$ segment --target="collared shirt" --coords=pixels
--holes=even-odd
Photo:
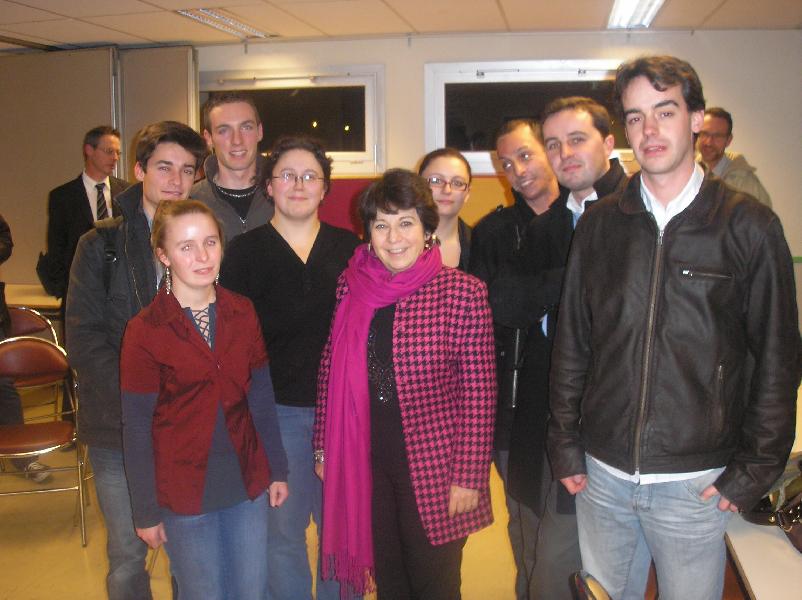
[[[664,207],[647,188],[644,182],[641,178],[641,195],[646,208],[654,217],[661,232],[672,218],[686,209],[696,197],[701,187],[704,177],[704,170],[696,163],[693,172],[686,185],[680,193]],[[588,455],[593,460],[601,467],[617,478],[642,485],[687,480],[699,477],[717,470],[722,471],[724,467],[720,467],[693,472],[677,473],[641,473],[637,471],[633,474],[629,474]]]
[[[93,217],[93,221],[97,221],[97,200],[98,192],[96,185],[100,183],[104,183],[104,197],[107,208],[108,214],[110,217],[112,214],[110,184],[110,178],[108,177],[102,180],[96,181],[89,177],[84,170],[82,173],[82,178]]]
[[[578,221],[586,209],[586,203],[590,201],[594,201],[598,199],[598,195],[595,188],[588,196],[581,200],[578,200],[574,194],[574,192],[570,192],[566,201],[566,207],[572,212],[573,218],[573,226],[575,228]]]
[[[641,194],[646,210],[653,214],[659,229],[662,232],[667,224],[672,218],[685,210],[696,197],[701,187],[704,177],[704,172],[699,164],[695,163],[693,172],[687,183],[681,192],[665,206],[659,202],[647,187],[642,175],[641,176]]]
[[[711,171],[718,177],[722,178],[727,168],[731,162],[731,159],[724,153],[720,159]]]
[[[585,211],[587,206],[587,202],[591,202],[598,199],[598,192],[594,189],[590,194],[580,201],[574,194],[574,192],[570,192],[566,200],[566,207],[572,212],[573,226],[575,230],[578,221]],[[541,329],[543,332],[544,336],[548,337],[548,313],[541,318]]]

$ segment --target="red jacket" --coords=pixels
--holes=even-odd
[[[492,517],[488,484],[496,406],[495,360],[492,322],[485,285],[477,279],[455,269],[443,268],[434,279],[397,303],[393,328],[393,362],[404,437],[411,478],[419,513],[429,541],[436,545],[461,538],[490,524]],[[314,448],[325,449],[324,435],[331,350],[330,339],[323,352],[318,380],[318,402],[315,421]],[[447,516],[451,484],[480,491],[479,505],[476,510],[451,517]],[[337,297],[337,304],[349,290],[341,276]]]
[[[153,302],[128,323],[123,342],[120,372],[122,390],[139,394],[158,394],[153,420],[153,437],[157,498],[159,504],[181,514],[200,514],[208,457],[219,404],[221,402],[229,436],[238,455],[246,491],[252,500],[268,488],[270,472],[266,453],[253,424],[246,397],[252,370],[264,366],[267,358],[259,324],[251,301],[217,286],[216,325],[214,351],[205,343],[174,297],[160,290]]]

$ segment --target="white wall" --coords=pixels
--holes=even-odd
[[[369,40],[251,44],[245,54],[243,46],[212,46],[199,48],[199,71],[287,69],[312,72],[317,67],[330,65],[385,64],[385,121],[387,166],[412,166],[424,152],[424,63],[435,62],[537,59],[630,58],[641,54],[671,53],[689,61],[697,70],[703,82],[708,105],[722,105],[733,113],[735,122],[733,149],[744,153],[754,166],[772,197],[776,212],[780,215],[794,256],[802,256],[802,78],[802,31],[741,31],[691,32],[496,34],[395,38]],[[270,116],[262,115],[268,128]]]

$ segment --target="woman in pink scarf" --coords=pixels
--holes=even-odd
[[[322,545],[323,574],[340,580],[342,597],[377,590],[379,600],[394,599],[459,600],[461,554],[467,535],[492,523],[488,485],[496,395],[492,323],[484,283],[460,271],[443,266],[434,234],[439,216],[426,180],[404,169],[389,170],[361,195],[359,209],[369,243],[359,247],[339,281],[335,314],[319,373],[314,442],[316,470],[324,482]]]

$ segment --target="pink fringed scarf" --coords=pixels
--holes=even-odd
[[[349,292],[342,298],[335,315],[331,334],[332,350],[326,411],[325,438],[325,470],[323,500],[322,557],[324,577],[337,579],[341,585],[341,598],[348,598],[355,594],[361,596],[374,590],[374,569],[371,513],[370,412],[367,365],[367,348],[369,327],[376,309],[392,304],[412,293],[435,277],[443,266],[438,246],[423,251],[412,267],[394,275],[368,249],[367,244],[357,248],[344,273]]]

